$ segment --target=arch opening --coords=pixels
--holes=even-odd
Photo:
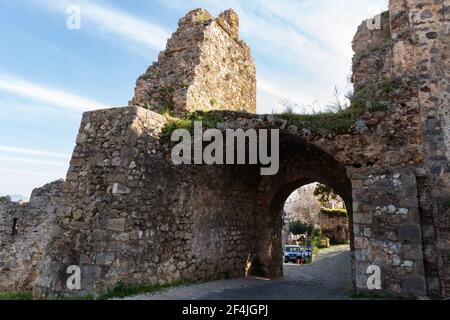
[[[351,275],[350,223],[347,209],[344,200],[330,188],[318,183],[313,183],[302,187],[294,191],[286,201],[283,211],[282,245],[283,249],[283,271],[284,279],[295,286],[302,287],[306,294],[314,294],[314,288],[323,290],[322,297],[331,298],[331,290],[340,297],[345,298],[347,293],[352,286]]]
[[[292,194],[303,187],[315,184],[320,184],[329,187],[342,200],[342,207],[347,208],[347,226],[349,250],[354,251],[352,186],[344,165],[340,163],[329,154],[316,146],[298,138],[282,134],[280,141],[280,169],[278,175],[271,177],[263,177],[259,186],[258,205],[258,236],[257,257],[261,261],[268,278],[279,278],[285,275],[284,269],[285,255],[284,251],[283,230],[285,226],[284,215],[286,203]],[[351,266],[347,272],[351,274]]]

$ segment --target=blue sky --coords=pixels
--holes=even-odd
[[[0,106],[0,194],[21,194],[29,198],[32,189],[54,180],[65,177],[83,111],[106,107],[125,106],[132,97],[135,81],[157,57],[158,53],[164,48],[166,39],[176,30],[178,19],[194,8],[203,7],[215,15],[231,7],[240,14],[242,38],[250,45],[257,68],[258,80],[258,113],[280,111],[279,103],[284,97],[307,106],[318,100],[317,105],[325,105],[332,100],[333,87],[337,86],[343,93],[349,88],[348,79],[352,58],[351,40],[361,21],[387,9],[386,0],[188,0],[95,1],[73,0],[0,0]],[[70,30],[65,26],[68,18],[67,8],[74,4],[81,8],[81,30]]]

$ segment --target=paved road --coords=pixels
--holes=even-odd
[[[289,264],[285,265],[285,278],[277,280],[254,279],[256,278],[226,280],[175,288],[149,295],[142,295],[130,298],[134,300],[310,300],[314,299],[329,300],[339,300],[348,299],[348,291],[351,287],[350,251],[348,246],[337,246],[322,251],[316,262],[307,266],[300,266]]]

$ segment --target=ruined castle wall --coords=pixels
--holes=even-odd
[[[384,77],[390,77],[390,69],[392,64],[391,37],[391,30],[389,22],[389,12],[385,12],[372,20],[364,21],[358,28],[352,44],[355,54],[353,58],[353,70],[352,81],[355,87],[355,91],[359,91],[366,86],[373,84]],[[376,23],[381,23],[378,29]]]
[[[39,271],[44,249],[52,231],[52,224],[54,215],[57,205],[57,199],[61,188],[62,182],[58,181],[40,188],[34,190],[29,203],[13,203],[7,198],[0,198],[0,292],[28,291],[33,289],[35,280]]]
[[[437,296],[438,290],[437,281],[441,278],[441,295],[450,296],[450,208],[450,118],[449,114],[450,106],[450,63],[449,58],[450,46],[450,1],[422,1],[420,6],[413,5],[414,1],[407,1],[411,9],[409,17],[409,23],[412,30],[412,39],[415,45],[414,52],[419,81],[418,86],[418,95],[422,120],[423,140],[423,145],[426,156],[426,171],[429,188],[424,190],[426,201],[423,202],[423,214],[428,223],[424,223],[424,228],[428,226],[427,259],[427,263],[433,276],[429,284],[430,293]],[[433,221],[435,232],[430,232],[430,221]]]
[[[160,134],[167,120],[158,114],[140,108],[130,107],[92,112],[84,115],[64,189],[63,206],[58,209],[57,222],[61,231],[53,237],[46,251],[46,256],[36,288],[36,293],[41,295],[46,293],[75,295],[89,292],[100,293],[120,282],[127,284],[144,283],[168,283],[178,281],[202,281],[228,277],[245,276],[247,262],[253,255],[252,231],[254,186],[252,171],[232,167],[174,166],[170,158],[170,149],[160,144]],[[80,266],[82,273],[82,291],[70,292],[65,285],[67,276],[66,269],[71,265]]]
[[[134,99],[130,101],[131,105],[146,107],[157,112],[171,112],[177,115],[181,115],[198,110],[206,111],[223,109],[256,113],[256,69],[248,47],[244,42],[239,39],[239,23],[238,16],[231,10],[224,12],[215,20],[206,10],[198,9],[191,12],[185,17],[180,20],[178,29],[168,41],[166,50],[160,53],[158,61],[151,66],[144,75],[138,79]]]
[[[416,173],[425,270],[428,295],[438,297],[448,295],[450,262],[448,260],[448,249],[450,242],[448,222],[449,209],[444,204],[450,199],[449,158],[449,88],[448,83],[449,75],[448,48],[449,36],[449,1],[422,1],[418,6],[416,1],[390,1],[387,26],[386,19],[382,16],[382,29],[369,31],[364,22],[359,29],[354,44],[355,51],[353,80],[358,91],[369,83],[379,81],[381,75],[403,82],[402,90],[396,92],[397,100],[402,108],[409,108],[407,123],[414,124],[414,138],[418,147],[417,151],[413,153],[416,158]],[[389,118],[394,119],[399,117],[391,114]],[[382,41],[389,35],[390,41]],[[402,136],[406,136],[402,129]]]
[[[282,276],[281,233],[281,206],[291,192],[304,184],[319,181],[335,188],[351,210],[354,287],[362,291],[367,289],[367,268],[371,265],[381,266],[383,292],[417,296],[432,295],[445,290],[448,210],[444,205],[448,194],[448,123],[447,66],[447,31],[448,1],[425,1],[419,6],[413,1],[391,0],[389,13],[382,14],[382,29],[370,30],[363,24],[355,37],[354,82],[361,116],[347,132],[335,133],[313,132],[304,124],[276,116],[231,115],[228,123],[219,124],[221,128],[279,128],[291,138],[283,141],[281,170],[277,176],[260,178],[258,168],[226,166],[174,166],[170,159],[170,148],[161,144],[161,132],[167,120],[157,113],[136,107],[95,111],[84,115],[64,190],[63,205],[57,212],[57,227],[47,248],[37,284],[37,293],[80,294],[84,292],[100,292],[118,283],[164,283],[180,280],[193,281],[244,275],[257,256],[268,276]],[[209,110],[208,102],[220,108],[240,110],[241,101],[253,96],[253,70],[241,77],[248,86],[235,101],[231,92],[245,84],[233,79],[233,73],[239,73],[238,62],[249,63],[246,53],[238,49],[236,22],[231,11],[215,20],[204,10],[195,10],[180,20],[179,28],[168,43],[168,48],[138,82],[133,104],[147,106],[159,113],[165,109],[179,115],[195,110]],[[68,292],[65,286],[66,267],[78,264],[82,270],[82,292]],[[220,105],[227,97],[236,102],[229,105]],[[221,81],[230,74],[229,82]]]
[[[221,24],[214,22],[205,31],[204,35],[206,40],[201,47],[201,56],[200,63],[196,69],[196,76],[194,85],[188,91],[188,100],[191,107],[189,111],[199,110],[221,110],[244,111],[252,113],[256,113],[256,70],[249,49],[245,43],[238,38],[238,33],[234,31],[227,32]],[[238,24],[233,26],[233,30],[238,28]],[[231,32],[235,32],[234,39]]]

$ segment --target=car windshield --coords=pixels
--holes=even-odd
[[[286,247],[286,252],[301,252],[301,251],[300,247]]]

